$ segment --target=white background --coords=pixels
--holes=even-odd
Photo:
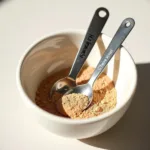
[[[4,2],[0,2],[0,150],[48,150],[59,149],[74,150],[78,149],[93,150],[99,149],[120,150],[150,150],[150,142],[149,138],[150,132],[150,91],[149,87],[150,83],[150,51],[149,47],[150,41],[150,0],[4,0]],[[82,140],[75,140],[59,137],[50,133],[39,125],[33,122],[25,114],[25,107],[16,88],[16,83],[15,76],[17,63],[22,54],[28,47],[42,38],[56,31],[66,29],[87,29],[90,21],[96,8],[103,6],[110,10],[110,17],[103,31],[108,35],[112,36],[124,18],[129,17],[133,17],[137,24],[125,42],[125,46],[126,46],[136,62],[139,76],[138,87],[133,101],[130,108],[126,114],[115,127],[103,134],[93,138]]]

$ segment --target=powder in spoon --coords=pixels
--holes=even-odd
[[[68,116],[72,118],[74,118],[80,114],[81,114],[84,109],[86,109],[89,104],[89,100],[87,96],[80,93],[73,93],[71,94],[65,95],[60,99],[59,100],[57,103],[57,110],[62,114],[66,116]]]

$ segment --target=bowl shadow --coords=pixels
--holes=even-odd
[[[101,148],[112,150],[142,150],[140,149],[149,150],[150,148],[149,136],[150,134],[150,116],[149,118],[150,112],[150,108],[149,110],[150,104],[150,95],[149,91],[150,79],[149,81],[150,73],[150,63],[145,63],[147,64],[137,64],[138,78],[138,82],[137,89],[133,98],[131,105],[126,113],[122,119],[112,128],[106,132],[100,135],[91,138],[79,140],[82,142],[91,146]]]

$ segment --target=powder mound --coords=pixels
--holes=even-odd
[[[57,104],[57,108],[61,114],[69,116],[71,118],[77,118],[75,117],[82,113],[83,110],[86,109],[89,103],[89,100],[87,96],[80,93],[74,93],[66,95],[65,95],[59,100]]]
[[[70,114],[69,117],[73,119],[78,119],[89,118],[97,116],[109,111],[115,107],[117,102],[117,93],[113,82],[106,74],[102,73],[96,81],[93,87],[93,98],[92,102],[88,108],[82,111],[78,111],[77,113]],[[62,114],[57,110],[57,103],[62,97],[61,95],[56,93],[52,96],[54,97],[50,99],[49,97],[49,93],[54,83],[58,80],[67,76],[70,70],[70,68],[65,68],[67,69],[64,69],[51,75],[42,81],[37,90],[36,96],[35,99],[36,104],[43,109],[55,115],[60,116],[66,117],[66,113]],[[76,80],[77,85],[81,85],[82,84],[87,83],[91,76],[94,70],[94,68],[89,66],[87,67],[82,69],[79,74]],[[68,112],[68,111],[69,110],[65,111]]]

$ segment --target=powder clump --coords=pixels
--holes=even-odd
[[[65,95],[59,100],[57,104],[57,108],[61,114],[66,115],[72,118],[76,118],[76,116],[80,115],[84,109],[86,109],[89,103],[89,100],[87,96],[79,93],[73,93],[71,94]]]

